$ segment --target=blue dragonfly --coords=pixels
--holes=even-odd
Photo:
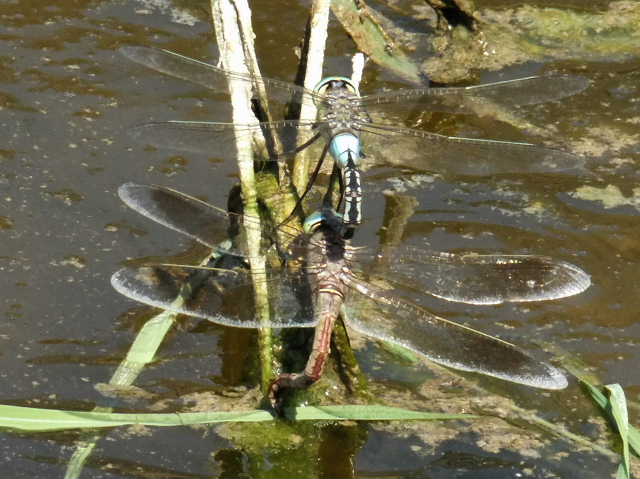
[[[328,143],[328,149],[340,170],[344,196],[343,219],[345,224],[356,225],[362,221],[360,168],[377,164],[399,166],[407,169],[464,175],[486,175],[510,173],[579,171],[583,165],[583,159],[563,151],[528,143],[447,136],[418,129],[402,127],[416,107],[433,112],[469,114],[485,114],[495,110],[495,105],[510,107],[558,100],[584,90],[590,82],[584,77],[559,74],[536,76],[465,87],[401,89],[362,96],[350,79],[342,77],[325,77],[312,91],[283,81],[227,71],[210,64],[169,51],[144,47],[128,46],[121,49],[122,54],[133,61],[165,74],[192,82],[219,93],[228,93],[227,80],[231,78],[249,83],[257,96],[258,87],[266,93],[271,112],[312,102],[317,106],[318,114],[314,121],[279,120],[247,125],[216,122],[184,121],[153,122],[136,127],[129,132],[141,141],[160,147],[208,154],[225,159],[236,158],[235,136],[268,132],[271,138],[278,138],[280,151],[272,151],[272,162],[294,154],[321,137]],[[363,155],[363,144],[370,152],[382,152]],[[308,132],[306,139],[300,132]]]
[[[314,345],[303,373],[284,373],[272,384],[272,398],[276,403],[281,389],[308,386],[321,377],[329,352],[331,331],[341,307],[345,307],[347,325],[362,334],[403,346],[432,361],[455,369],[479,373],[542,389],[563,389],[568,383],[561,371],[510,343],[434,314],[414,301],[413,292],[427,293],[444,300],[473,305],[490,305],[558,299],[578,294],[590,286],[590,276],[573,264],[538,255],[443,253],[419,247],[400,247],[388,263],[389,269],[380,274],[378,255],[353,247],[341,232],[343,222],[322,216],[308,221],[309,232],[303,234],[288,225],[280,225],[266,245],[275,244],[282,235],[296,238],[284,256],[288,267],[295,263],[297,268],[273,267],[265,271],[247,270],[242,248],[229,247],[225,250],[240,261],[240,269],[220,270],[218,262],[207,268],[163,263],[130,263],[113,274],[111,284],[118,292],[138,302],[227,326],[246,328],[270,327],[275,328],[315,327]],[[227,212],[196,198],[166,187],[128,183],[119,187],[119,197],[131,208],[152,220],[212,248],[226,240],[229,223],[259,224],[259,219]],[[271,313],[268,324],[261,322],[252,306],[254,284],[265,281],[268,289]]]

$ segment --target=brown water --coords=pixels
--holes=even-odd
[[[126,209],[116,196],[117,186],[128,181],[164,184],[223,205],[235,178],[235,166],[199,157],[146,149],[126,137],[127,126],[155,119],[225,119],[225,105],[209,101],[201,88],[142,69],[114,53],[125,43],[163,46],[197,58],[215,59],[216,51],[208,18],[208,2],[118,1],[67,0],[50,3],[17,0],[0,4],[0,262],[3,319],[0,323],[2,378],[0,403],[88,410],[106,402],[93,384],[107,381],[130,345],[141,320],[137,307],[111,289],[108,278],[124,258],[178,253],[190,246],[185,240]],[[575,298],[528,307],[457,308],[439,305],[453,318],[473,321],[474,326],[535,349],[537,343],[552,343],[586,362],[605,383],[620,383],[633,400],[640,394],[639,347],[640,191],[637,168],[640,157],[640,62],[637,57],[615,62],[573,62],[515,67],[502,72],[509,79],[543,69],[559,69],[587,76],[593,83],[588,90],[561,103],[528,108],[523,115],[531,123],[552,132],[557,147],[589,155],[592,178],[517,175],[477,179],[372,171],[367,174],[365,221],[357,240],[374,245],[384,203],[382,191],[393,188],[414,195],[420,203],[405,232],[406,242],[429,242],[433,248],[498,249],[505,252],[545,254],[575,263],[592,275],[592,289]],[[554,443],[530,455],[531,443],[489,450],[490,434],[506,436],[497,425],[480,432],[459,423],[432,426],[428,433],[414,424],[308,425],[296,431],[298,447],[273,446],[273,454],[256,458],[249,447],[211,429],[174,428],[108,432],[90,458],[83,477],[383,477],[590,477],[603,477],[615,470],[609,459]],[[161,351],[162,361],[145,371],[136,384],[167,399],[245,384],[242,366],[251,335],[206,323],[172,333]],[[292,80],[298,62],[294,52],[305,27],[307,5],[283,0],[253,4],[259,56],[265,76]],[[4,473],[17,477],[62,477],[77,434],[2,434],[0,445]],[[593,438],[599,429],[582,419],[593,410],[578,386],[550,395],[487,380],[490,387],[531,407],[541,407],[546,418],[566,420],[578,432]],[[408,365],[371,343],[358,354],[371,381],[386,387],[418,391],[406,402],[431,395],[419,385],[431,375],[427,366]],[[433,116],[426,124],[435,131],[492,138],[541,141],[495,120]],[[347,74],[353,44],[334,19],[329,36],[326,74]],[[367,78],[392,78],[373,64],[367,65]],[[373,91],[388,84],[379,81],[363,84],[362,90]],[[480,76],[486,81],[501,77],[488,71]]]

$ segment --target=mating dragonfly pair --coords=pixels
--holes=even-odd
[[[218,93],[228,93],[228,80],[241,81],[251,87],[257,98],[260,91],[266,94],[269,112],[277,112],[311,103],[317,105],[318,117],[313,121],[281,120],[244,125],[218,122],[174,121],[148,123],[132,129],[129,133],[141,141],[158,147],[195,152],[203,152],[223,159],[236,160],[235,139],[239,136],[255,137],[256,133],[278,140],[271,148],[269,161],[280,161],[323,139],[341,174],[344,203],[342,208],[344,224],[357,225],[362,221],[360,171],[364,166],[390,165],[412,170],[464,175],[486,175],[511,173],[580,171],[584,160],[569,153],[528,143],[446,136],[422,130],[395,126],[404,124],[415,111],[413,107],[433,112],[490,115],[496,108],[535,104],[560,99],[582,91],[590,84],[585,77],[558,74],[523,78],[469,87],[403,89],[361,96],[356,85],[347,78],[331,77],[323,79],[313,91],[287,82],[228,71],[170,51],[138,47],[123,47],[121,51],[127,58],[154,70],[201,85]],[[402,153],[379,155],[375,152],[388,152],[391,144],[398,145]],[[368,148],[367,156],[362,155],[364,147]],[[315,157],[323,159],[325,151]]]
[[[342,307],[350,327],[369,336],[396,343],[438,363],[461,370],[480,373],[539,388],[562,389],[568,382],[559,369],[537,360],[510,343],[440,317],[403,296],[407,283],[442,299],[470,304],[491,304],[557,299],[580,293],[590,285],[590,276],[574,265],[538,255],[493,255],[437,253],[418,249],[399,251],[382,277],[375,274],[376,256],[353,249],[337,225],[324,222],[313,234],[302,234],[287,225],[281,225],[272,239],[288,235],[299,247],[289,260],[304,258],[302,270],[237,271],[225,272],[174,265],[128,266],[113,274],[112,286],[124,295],[145,304],[230,326],[255,328],[266,326],[244,307],[239,312],[228,298],[252,288],[256,281],[266,281],[270,292],[270,328],[316,327],[314,346],[304,373],[281,375],[273,384],[271,394],[274,399],[282,388],[305,386],[320,378],[329,349],[330,331]],[[247,125],[225,123],[172,121],[146,124],[133,129],[133,135],[155,146],[210,153],[225,158],[235,158],[235,137],[268,131],[281,141],[272,161],[301,150],[299,131],[313,132],[313,140],[324,138],[337,166],[342,170],[346,199],[342,223],[348,226],[361,223],[359,169],[373,157],[363,157],[361,142],[371,147],[388,138],[407,146],[401,158],[382,158],[383,162],[420,170],[482,175],[512,172],[543,172],[578,169],[582,161],[568,153],[527,143],[450,137],[415,129],[391,126],[374,121],[377,116],[404,121],[408,114],[407,101],[432,111],[467,113],[487,111],[492,104],[530,104],[557,99],[579,92],[589,84],[584,78],[562,75],[535,77],[465,88],[421,88],[362,96],[348,79],[327,78],[313,91],[284,82],[230,72],[169,51],[127,46],[122,51],[128,58],[151,68],[225,93],[230,76],[266,91],[270,106],[315,102],[319,111],[316,121],[280,120]],[[227,212],[169,188],[126,184],[118,192],[125,203],[143,215],[213,248],[225,237]],[[258,219],[244,216],[243,221],[259,224]]]

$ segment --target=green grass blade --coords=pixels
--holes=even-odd
[[[89,411],[67,411],[51,409],[43,409],[15,406],[0,405],[0,427],[32,431],[48,431],[70,429],[97,428],[138,424],[163,427],[224,422],[256,422],[272,420],[272,415],[266,411],[216,412],[176,413],[160,414],[156,413],[146,414],[135,414]]]
[[[134,424],[163,427],[218,423],[223,422],[258,422],[270,421],[275,418],[268,411],[260,410],[226,412],[206,411],[208,412],[135,414],[89,411],[67,411],[51,409],[43,409],[6,405],[0,405],[0,427],[30,431],[53,431],[57,430],[113,427]],[[291,410],[289,415],[297,420],[373,420],[426,420],[473,419],[480,416],[461,414],[449,414],[414,411],[377,405],[367,406],[341,405],[337,406],[301,407]]]
[[[609,411],[611,407],[609,399],[606,396],[599,388],[583,380],[581,380],[598,406],[605,411]],[[640,430],[628,423],[627,440],[630,448],[635,454],[640,457]]]
[[[592,397],[592,398],[601,409],[606,410],[608,406],[609,401],[605,394],[600,390],[600,388],[595,386],[588,382],[582,381],[583,383]]]
[[[625,395],[622,387],[618,384],[605,385],[605,388],[610,394],[609,398],[611,407],[611,414],[614,420],[622,441],[623,449],[623,459],[622,468],[618,470],[618,477],[621,479],[626,479],[630,477],[630,464],[629,451],[628,432],[629,428],[628,415]]]
[[[394,420],[439,420],[462,419],[470,419],[479,418],[480,416],[465,414],[451,414],[416,411],[379,405],[338,405],[334,406],[316,406],[298,407],[291,411],[287,411],[289,417],[295,418],[295,420],[348,420],[363,421]]]
[[[86,461],[92,453],[97,445],[97,443],[102,436],[94,434],[95,435],[87,436],[85,440],[76,443],[76,448],[67,465],[65,473],[64,479],[76,479],[80,477]]]
[[[628,436],[629,445],[631,449],[636,455],[636,456],[640,457],[640,431],[632,425],[629,425]]]
[[[631,479],[626,467],[625,467],[624,463],[620,463],[616,472],[616,479]]]
[[[177,314],[166,310],[155,315],[145,323],[139,331],[125,358],[119,365],[109,382],[110,385],[119,386],[131,386],[145,367],[154,360],[155,356],[167,333],[175,323]],[[80,477],[84,464],[101,437],[100,433],[94,433],[82,438],[78,443],[69,461],[65,475],[65,479],[76,479]],[[95,407],[94,412],[111,413],[111,408]],[[205,265],[211,255],[207,252],[206,256],[200,258],[199,265]],[[224,241],[219,247],[223,251],[231,245]]]
[[[579,378],[598,406],[610,416],[618,429],[623,445],[623,461],[618,468],[616,476],[619,479],[626,479],[631,477],[630,472],[630,461],[629,448],[633,451],[636,456],[640,456],[640,431],[632,425],[628,423],[628,415],[625,395],[621,387],[617,384],[604,386],[609,392],[611,397],[606,396],[599,387],[593,385],[583,377]]]
[[[125,359],[121,362],[108,384],[119,386],[131,386],[145,366],[153,360],[159,347],[169,330],[173,325],[177,315],[166,310],[153,317],[145,323],[138,333]],[[94,449],[101,437],[100,432],[83,437],[78,443],[75,450],[70,459],[65,474],[65,479],[76,479],[80,477],[84,464]],[[97,407],[93,411],[107,414],[111,412],[111,408]],[[4,417],[0,421],[0,425],[5,426]],[[14,427],[24,429],[21,427],[9,425],[5,427]],[[89,427],[100,427],[98,426],[79,426],[84,428]],[[38,428],[32,429],[25,430],[47,430]]]

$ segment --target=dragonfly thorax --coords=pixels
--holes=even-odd
[[[366,114],[361,109],[359,100],[360,96],[357,88],[350,79],[343,77],[330,77],[322,80],[313,91],[322,95],[322,101],[318,104],[319,112],[319,117],[328,124],[332,136],[341,131],[354,128],[356,123],[366,118]]]
[[[366,114],[360,106],[358,97],[346,90],[341,90],[327,97],[320,108],[320,117],[327,122],[329,127],[333,134],[343,130],[351,130],[357,127],[358,122],[365,122],[367,118]]]

